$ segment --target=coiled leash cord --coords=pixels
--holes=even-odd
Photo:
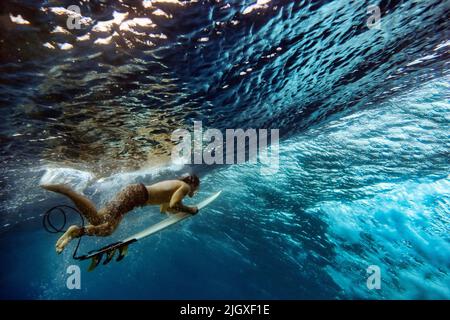
[[[76,212],[79,216],[81,220],[81,225],[84,230],[85,223],[84,219],[80,211],[75,208],[71,206],[65,205],[58,205],[51,208],[44,213],[43,218],[43,226],[46,231],[50,233],[64,233],[68,230],[65,228],[67,221],[67,213],[63,209],[63,208],[72,210],[72,212]],[[59,213],[63,218],[63,222],[60,227],[56,227],[52,221],[51,216],[55,214],[55,213]],[[80,236],[72,257],[77,260],[80,260],[81,256],[77,256],[77,252],[80,245],[81,240],[82,236]]]

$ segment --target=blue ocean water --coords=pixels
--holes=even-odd
[[[7,299],[450,299],[450,216],[449,135],[450,103],[448,1],[271,1],[88,1],[6,1],[2,8],[0,99],[1,114],[0,135],[1,155],[0,202],[0,298]],[[148,184],[192,170],[200,174],[202,183],[197,200],[223,189],[223,194],[200,214],[130,246],[126,259],[86,272],[88,262],[77,262],[72,259],[73,242],[59,257],[53,248],[57,237],[42,230],[41,214],[54,205],[71,203],[65,198],[38,188],[41,182],[65,182],[93,199],[99,208],[127,183],[142,182]],[[192,126],[192,120],[202,120],[206,128],[279,128],[281,134],[279,168],[275,175],[261,175],[261,163],[210,167],[206,165],[178,166],[167,161],[169,134],[176,128]],[[110,238],[82,238],[80,250],[85,252],[123,238],[163,218],[154,207],[134,209]],[[62,8],[77,3],[86,22],[80,30],[68,30]],[[68,265],[81,266],[81,290],[69,290],[66,285]],[[367,286],[367,267],[375,265],[381,269],[381,289],[371,291]],[[366,27],[368,4],[381,8],[381,30]],[[68,222],[79,223],[75,216]]]

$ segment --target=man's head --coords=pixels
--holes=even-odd
[[[180,178],[179,180],[183,181],[188,184],[191,188],[191,192],[189,194],[190,198],[191,197],[197,192],[199,188],[200,182],[199,177],[194,174],[188,174],[190,175],[185,175]]]

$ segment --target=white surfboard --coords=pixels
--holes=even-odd
[[[127,242],[134,239],[139,240],[146,237],[156,233],[170,226],[187,218],[192,216],[192,214],[186,213],[177,213],[175,214],[171,214],[169,217],[162,221],[153,225],[146,229],[134,235],[127,238],[122,242]],[[219,191],[203,201],[197,205],[199,211],[208,205],[216,199],[220,195],[222,191]]]
[[[185,213],[176,213],[160,222],[153,225],[121,241],[109,245],[100,249],[91,251],[88,254],[75,258],[81,260],[92,259],[91,264],[89,267],[88,271],[95,269],[102,259],[103,255],[107,255],[103,264],[108,264],[112,259],[117,251],[120,253],[116,260],[119,261],[123,259],[127,253],[128,245],[163,230],[172,225],[194,215]],[[220,195],[222,191],[219,191],[197,205],[199,211],[211,203]]]

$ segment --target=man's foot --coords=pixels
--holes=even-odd
[[[68,228],[68,229],[58,240],[55,247],[56,247],[56,251],[59,255],[74,237],[74,235],[78,232],[79,228],[80,227],[74,226],[72,226]]]

